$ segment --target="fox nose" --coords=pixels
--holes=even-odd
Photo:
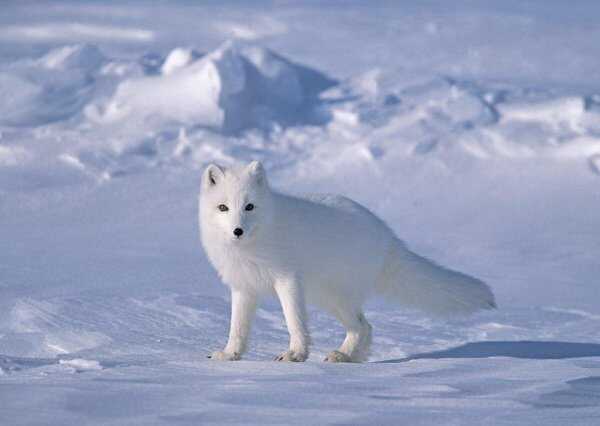
[[[239,228],[235,228],[233,231],[233,234],[237,237],[239,238],[240,237],[243,235],[243,229]]]

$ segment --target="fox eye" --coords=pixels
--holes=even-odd
[[[251,211],[253,210],[255,206],[251,203],[249,203],[245,206],[245,210],[247,211]]]
[[[219,206],[218,204],[218,208],[221,212],[225,212],[229,210],[229,209],[226,205],[222,204],[220,204]]]

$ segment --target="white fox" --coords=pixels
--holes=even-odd
[[[302,198],[281,194],[270,189],[262,164],[255,161],[246,166],[227,168],[209,164],[203,175],[199,209],[202,242],[209,259],[226,285],[231,289],[231,322],[228,342],[222,351],[214,352],[210,357],[215,360],[239,360],[246,349],[252,319],[261,295],[276,294],[280,300],[290,336],[289,349],[274,359],[281,361],[306,361],[310,344],[305,305],[309,303],[319,306],[334,315],[344,326],[347,334],[341,346],[327,355],[325,362],[359,362],[367,360],[371,339],[371,327],[364,316],[362,307],[367,298],[374,294],[381,294],[406,306],[437,314],[467,313],[495,307],[494,296],[488,286],[478,279],[443,267],[410,251],[383,222],[366,208],[347,198],[335,195],[313,195]]]

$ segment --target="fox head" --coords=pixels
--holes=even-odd
[[[253,239],[269,219],[270,191],[264,170],[260,162],[254,161],[246,166],[225,168],[211,163],[203,173],[200,200],[200,213],[202,230],[203,234],[210,234],[212,238],[216,237],[233,244],[243,244]]]

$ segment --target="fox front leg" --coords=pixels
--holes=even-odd
[[[241,355],[245,352],[252,322],[257,306],[257,298],[255,294],[251,292],[242,292],[238,290],[232,290],[231,295],[231,318],[228,342],[223,350],[214,352],[208,357],[214,360],[232,361],[241,359]]]
[[[287,361],[300,362],[305,361],[308,357],[310,340],[307,325],[307,318],[303,290],[298,282],[294,280],[283,280],[276,283],[275,289],[281,304],[290,337],[289,350],[275,357],[275,361]]]

